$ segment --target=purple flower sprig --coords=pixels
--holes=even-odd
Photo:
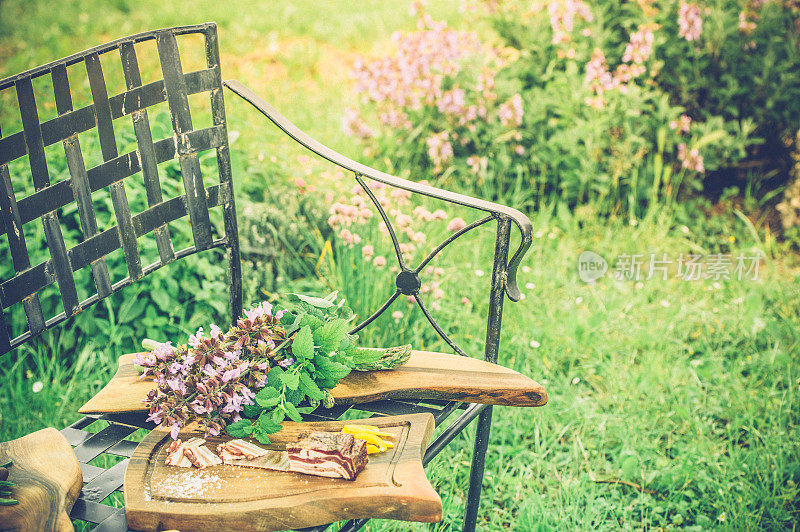
[[[149,406],[148,420],[169,428],[173,440],[191,419],[196,419],[206,435],[217,435],[229,424],[240,420],[245,406],[253,404],[256,392],[267,384],[267,373],[272,366],[278,364],[284,366],[292,362],[282,354],[289,342],[280,323],[282,311],[272,315],[272,305],[265,302],[245,312],[245,317],[241,319],[225,333],[218,327],[212,324],[207,335],[202,328],[188,338],[188,345],[173,346],[170,342],[158,344],[153,351],[138,355],[133,362],[144,369],[140,378],[152,377],[156,385],[143,401]]]

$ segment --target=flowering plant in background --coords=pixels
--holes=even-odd
[[[348,109],[344,119],[344,131],[363,140],[370,154],[390,152],[393,163],[425,171],[427,177],[451,177],[460,181],[482,180],[490,173],[491,151],[502,150],[510,157],[518,159],[525,155],[520,130],[525,112],[525,103],[518,91],[497,87],[496,78],[505,65],[514,60],[515,50],[494,47],[481,41],[475,32],[454,30],[430,17],[419,2],[414,2],[417,15],[417,31],[393,34],[395,52],[385,57],[356,60],[352,73],[356,90],[361,96],[361,109]],[[408,139],[415,145],[399,150],[391,147]]]
[[[393,275],[399,271],[398,266],[388,266],[390,261],[395,261],[394,257],[378,253],[374,245],[378,239],[388,240],[389,231],[384,221],[378,216],[374,216],[370,197],[360,185],[354,185],[348,198],[345,194],[331,204],[328,223],[338,237],[336,244],[341,256],[351,249],[355,257],[352,269],[387,271]],[[466,223],[461,217],[451,217],[442,209],[430,210],[423,205],[413,206],[411,202],[412,193],[402,189],[388,187],[379,182],[371,182],[369,186],[378,203],[385,211],[396,233],[400,250],[405,262],[410,265],[424,257],[424,247],[428,242],[428,235],[448,235],[466,227]],[[445,295],[440,283],[445,271],[441,268],[430,264],[424,271],[424,281],[420,288],[421,295],[429,294],[432,299],[431,308],[439,310]],[[357,286],[361,294],[353,294],[347,299],[361,302],[365,287]],[[374,308],[381,302],[370,302],[364,308]],[[402,312],[393,314],[393,319],[398,320],[404,316]],[[409,305],[415,304],[414,296],[408,296]]]
[[[268,434],[279,431],[284,418],[301,422],[303,413],[311,413],[320,403],[332,406],[333,400],[328,391],[352,370],[389,369],[406,362],[411,347],[386,351],[358,348],[358,337],[347,333],[356,317],[335,292],[324,298],[296,295],[300,301],[291,308],[273,312],[273,306],[265,302],[249,310],[226,332],[212,324],[207,334],[202,328],[189,337],[188,344],[173,347],[171,343],[144,342],[152,351],[137,356],[134,363],[142,368],[142,378],[153,377],[156,387],[145,400],[149,408],[149,420],[169,428],[174,439],[189,420],[196,419],[206,434],[217,435],[224,429],[234,437],[253,436],[263,443],[269,443]]]
[[[418,31],[395,34],[396,49],[384,56],[356,61],[353,70],[356,91],[361,94],[360,108],[348,110],[344,129],[361,139],[368,154],[379,160],[391,160],[394,167],[469,193],[506,202],[531,205],[557,197],[572,206],[589,203],[597,213],[626,212],[636,218],[652,203],[671,202],[700,188],[706,174],[735,163],[747,155],[746,149],[759,143],[753,135],[756,125],[746,115],[732,119],[726,106],[703,111],[689,83],[673,89],[667,77],[677,66],[703,72],[687,58],[710,55],[703,44],[719,30],[706,22],[712,9],[702,2],[655,3],[647,1],[628,4],[574,0],[529,1],[473,2],[471,14],[491,23],[497,34],[483,39],[473,32],[459,31],[435,21],[416,3]],[[751,26],[765,8],[737,8],[732,29],[740,40],[762,30]],[[746,11],[740,30],[739,13]],[[717,91],[709,86],[706,98]]]

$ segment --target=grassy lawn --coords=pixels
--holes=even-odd
[[[712,226],[700,218],[678,222],[673,215],[656,211],[635,226],[571,213],[556,207],[544,207],[531,214],[536,237],[517,280],[527,297],[517,304],[506,302],[500,362],[534,378],[548,388],[550,404],[537,410],[496,407],[479,524],[481,530],[564,530],[654,528],[792,529],[800,519],[800,279],[795,258],[780,251],[771,240],[732,214]],[[348,88],[348,70],[355,57],[386,48],[392,31],[414,27],[405,5],[382,2],[245,2],[234,9],[222,2],[196,2],[187,8],[164,2],[111,2],[103,12],[83,13],[87,3],[63,2],[57,11],[45,2],[0,2],[0,76],[8,75],[117,37],[153,28],[215,20],[219,25],[223,77],[241,79],[314,137],[333,148],[359,159],[360,147],[340,131],[341,112],[356,98]],[[0,441],[14,438],[45,426],[61,427],[77,418],[76,409],[111,377],[117,356],[136,347],[112,321],[104,335],[76,338],[65,328],[0,359]],[[439,265],[447,270],[442,282],[448,304],[435,314],[465,350],[480,357],[484,337],[493,229],[486,227],[448,249]],[[585,250],[596,251],[612,264],[621,255],[664,253],[674,262],[683,253],[765,253],[757,278],[686,281],[673,277],[617,281],[610,272],[592,285],[579,280],[577,258]],[[429,466],[428,474],[444,502],[445,522],[434,526],[378,521],[368,524],[368,530],[458,530],[466,499],[473,428],[461,436]],[[251,111],[226,94],[231,129],[243,133],[234,146],[239,188],[271,186],[257,182],[275,152],[292,159],[297,153]],[[445,349],[430,336],[385,320],[386,330],[372,338],[394,338],[427,348]],[[459,24],[458,1],[432,2],[432,15]],[[336,280],[356,292],[371,282],[352,274]],[[291,292],[299,284],[286,280],[280,289]],[[247,293],[250,300],[264,294],[255,287]]]

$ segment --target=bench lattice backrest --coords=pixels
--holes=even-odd
[[[241,311],[241,278],[236,218],[216,29],[214,23],[148,32],[118,40],[0,81],[0,90],[15,91],[23,130],[4,137],[0,131],[0,235],[6,234],[10,258],[4,253],[2,260],[8,271],[13,262],[13,277],[0,279],[0,354],[4,353],[163,266],[200,251],[216,248],[228,248],[231,283],[231,306],[234,319]],[[186,34],[201,34],[204,39],[207,68],[191,72],[183,72],[177,39]],[[137,44],[155,40],[163,79],[143,85],[137,57]],[[93,104],[74,109],[67,68],[84,63]],[[43,75],[51,78],[58,117],[40,121],[33,81]],[[127,91],[109,96],[100,58],[105,54],[120,55]],[[22,226],[41,218],[49,258],[33,265]],[[171,160],[179,161],[183,192],[175,197],[164,197],[158,165]],[[167,102],[174,132],[166,138],[153,139],[147,108]],[[209,92],[213,126],[194,130],[188,96]],[[65,242],[59,212],[75,201],[83,240],[70,248]],[[51,179],[45,147],[62,143],[70,178],[55,182]],[[105,189],[111,198],[116,225],[99,230],[92,194]],[[140,174],[146,190],[147,209],[132,214],[125,188],[125,179]],[[103,163],[88,168],[78,135],[96,128]],[[119,154],[114,120],[130,115],[137,149]],[[48,318],[44,316],[38,293],[56,282],[64,312]],[[175,251],[169,224],[189,215],[193,245]],[[27,330],[15,337],[4,322],[3,311],[21,303],[28,323]],[[203,182],[199,153],[208,150],[215,151],[219,183]],[[113,283],[105,257],[121,247],[127,267],[127,276]],[[97,292],[80,301],[74,275],[76,271],[89,267]],[[143,264],[137,239],[153,232],[159,257],[151,264]],[[27,156],[33,192],[17,198],[20,176],[12,174]],[[223,212],[225,235],[215,235],[209,209],[220,206]]]

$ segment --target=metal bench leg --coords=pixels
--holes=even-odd
[[[473,532],[476,528],[476,521],[480,503],[482,483],[485,466],[485,459],[490,434],[492,415],[492,408],[490,405],[480,413],[477,427],[473,457],[470,473],[469,489],[463,527],[463,532]]]
[[[498,358],[501,326],[507,274],[507,263],[510,240],[511,222],[506,217],[498,220],[491,290],[488,313],[488,320],[485,353],[485,360],[496,364]],[[467,505],[464,518],[463,531],[471,532],[475,530],[481,495],[481,489],[484,472],[486,454],[490,434],[493,408],[489,406],[480,413],[475,439],[473,458],[471,468]]]

